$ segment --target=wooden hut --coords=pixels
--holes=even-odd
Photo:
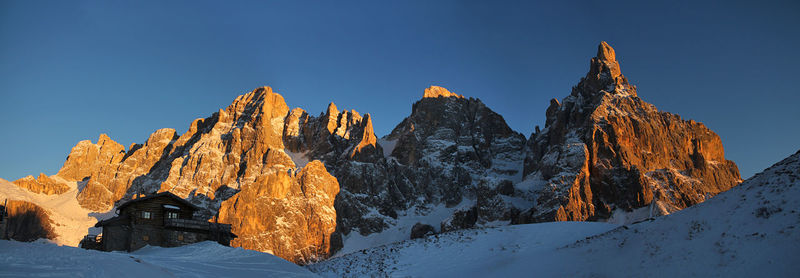
[[[102,237],[88,236],[82,241],[81,246],[88,249],[97,249],[107,251],[134,251],[146,245],[166,247],[174,247],[209,240],[228,246],[231,240],[237,236],[231,233],[231,225],[213,223],[193,217],[200,208],[189,202],[169,192],[163,192],[129,201],[117,207],[117,216],[106,220],[99,221],[94,227],[102,227]]]

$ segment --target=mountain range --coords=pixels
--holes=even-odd
[[[564,99],[551,99],[544,127],[527,136],[511,129],[501,115],[491,110],[481,100],[457,94],[435,85],[424,90],[422,98],[413,104],[411,113],[387,135],[379,138],[374,134],[371,114],[338,108],[334,103],[315,116],[300,108],[289,109],[282,96],[266,86],[237,97],[230,105],[202,119],[195,119],[183,135],[172,129],[155,130],[144,143],[125,147],[102,133],[96,142],[78,141],[57,174],[25,177],[10,183],[0,180],[0,196],[25,202],[24,207],[38,212],[25,217],[43,222],[41,236],[64,244],[75,245],[96,220],[113,216],[114,207],[139,196],[169,191],[201,207],[203,219],[230,224],[237,237],[231,245],[269,253],[299,264],[316,262],[334,255],[436,233],[491,226],[559,221],[588,221],[629,223],[675,212],[704,201],[741,183],[737,164],[725,159],[721,138],[701,123],[662,111],[641,99],[636,89],[623,74],[612,47],[603,41],[589,64],[589,71]],[[15,234],[29,240],[34,228],[21,228]]]

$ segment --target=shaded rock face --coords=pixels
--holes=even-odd
[[[477,214],[478,220],[484,222],[500,220],[508,220],[507,209],[511,207],[501,195],[507,185],[517,182],[521,179],[521,165],[523,160],[524,136],[512,130],[500,115],[488,108],[478,99],[468,98],[448,92],[442,87],[431,87],[426,90],[424,97],[413,105],[411,115],[405,119],[384,139],[387,143],[391,142],[394,148],[387,151],[390,164],[398,165],[403,171],[401,180],[412,181],[407,191],[413,196],[422,196],[427,203],[436,204],[445,204],[448,208],[466,201],[482,208]],[[437,97],[431,97],[431,91],[437,91]]]
[[[520,187],[534,189],[523,194],[534,200],[536,206],[520,215],[519,222],[599,220],[610,217],[615,210],[627,211],[651,205],[662,215],[696,204],[741,182],[737,166],[724,158],[724,151],[720,138],[701,123],[684,120],[680,116],[660,111],[638,97],[635,86],[631,86],[622,74],[613,49],[603,41],[598,48],[597,57],[592,58],[589,72],[563,101],[553,100],[546,112],[546,123],[544,129],[531,135],[526,147],[527,151],[524,168],[525,180]]]
[[[451,207],[464,201],[473,202],[478,198],[476,187],[496,188],[501,184],[510,184],[520,179],[525,137],[509,128],[501,116],[490,110],[479,100],[452,93],[441,87],[434,86],[425,90],[422,99],[413,105],[412,113],[387,136],[379,140],[375,137],[369,115],[362,116],[356,111],[340,111],[331,103],[326,112],[314,117],[299,109],[293,110],[287,118],[284,139],[289,151],[307,159],[320,159],[338,180],[342,189],[335,202],[338,219],[337,233],[346,234],[356,231],[363,235],[382,231],[394,225],[399,214],[409,210],[427,211],[434,206],[443,205]],[[483,217],[490,221],[509,216],[493,212]],[[499,198],[494,190],[484,198]]]
[[[42,173],[41,172],[37,179],[32,176],[27,176],[23,178],[13,181],[14,184],[19,187],[24,188],[34,193],[38,193],[42,194],[53,195],[63,194],[70,189],[68,185],[53,178],[47,176]]]
[[[55,239],[56,235],[52,227],[52,222],[49,216],[45,210],[35,204],[29,202],[16,200],[8,200],[5,208],[7,213],[6,231],[8,239],[12,239],[18,241],[29,242],[40,238],[49,239]],[[0,235],[1,240],[4,235]]]
[[[326,111],[315,117],[299,108],[292,110],[286,118],[283,137],[287,151],[295,161],[303,162],[314,159],[324,162],[327,169],[339,182],[341,189],[335,200],[335,207],[337,215],[337,231],[333,238],[340,238],[342,234],[348,234],[354,226],[366,234],[384,229],[387,225],[382,222],[382,216],[367,216],[367,212],[377,208],[386,207],[385,193],[388,187],[389,173],[381,148],[374,133],[370,114],[362,115],[354,110],[340,111],[335,104],[330,103]],[[382,197],[375,197],[382,193]]]

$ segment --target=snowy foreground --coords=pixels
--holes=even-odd
[[[27,243],[0,241],[0,277],[252,277],[314,277],[315,273],[329,277],[666,277],[794,277],[800,272],[800,151],[740,185],[705,202],[670,215],[634,224],[621,226],[607,223],[577,222],[564,222],[509,226],[458,231],[351,252],[304,268],[268,254],[223,246],[209,242],[176,248],[147,247],[132,253],[108,253],[42,243]]]
[[[206,242],[175,248],[147,247],[132,253],[114,252],[103,252],[38,242],[26,243],[0,240],[0,277],[144,277],[148,278],[159,277],[317,277],[313,273],[292,263],[269,254],[238,248],[226,247],[213,242]]]
[[[605,223],[581,223],[569,222],[523,225],[460,231],[423,239],[411,240],[343,255],[308,267],[313,271],[328,277],[353,276],[472,277],[751,277],[797,277],[800,269],[800,153],[796,153],[738,186],[706,202],[670,215],[632,225],[616,226]]]

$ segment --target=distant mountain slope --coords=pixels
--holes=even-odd
[[[76,196],[79,190],[77,182],[66,182],[54,176],[61,183],[68,187],[67,191],[61,194],[54,194],[50,195],[43,193],[35,193],[23,188],[21,188],[10,182],[0,179],[0,205],[2,205],[2,201],[7,199],[11,202],[27,202],[35,205],[41,208],[47,215],[39,218],[44,221],[52,221],[52,223],[41,223],[52,228],[50,237],[55,243],[72,246],[77,246],[80,241],[87,233],[88,229],[94,225],[98,219],[102,219],[104,215],[98,214],[94,217],[89,216],[92,211],[81,207],[78,203]],[[27,227],[27,232],[32,233],[38,230],[36,227]]]
[[[505,227],[463,230],[388,245],[356,252],[308,266],[311,270],[328,277],[393,276],[414,277],[706,277],[795,277],[800,268],[800,196],[800,151],[738,186],[703,203],[676,213],[636,224],[616,227],[612,224],[584,222],[564,222],[518,225]]]
[[[316,277],[318,276],[294,264],[272,255],[238,248],[225,247],[213,242],[206,242],[174,248],[146,247],[138,251],[131,253],[103,252],[70,247],[39,243],[25,243],[10,241],[0,241],[0,276],[7,277]]]

